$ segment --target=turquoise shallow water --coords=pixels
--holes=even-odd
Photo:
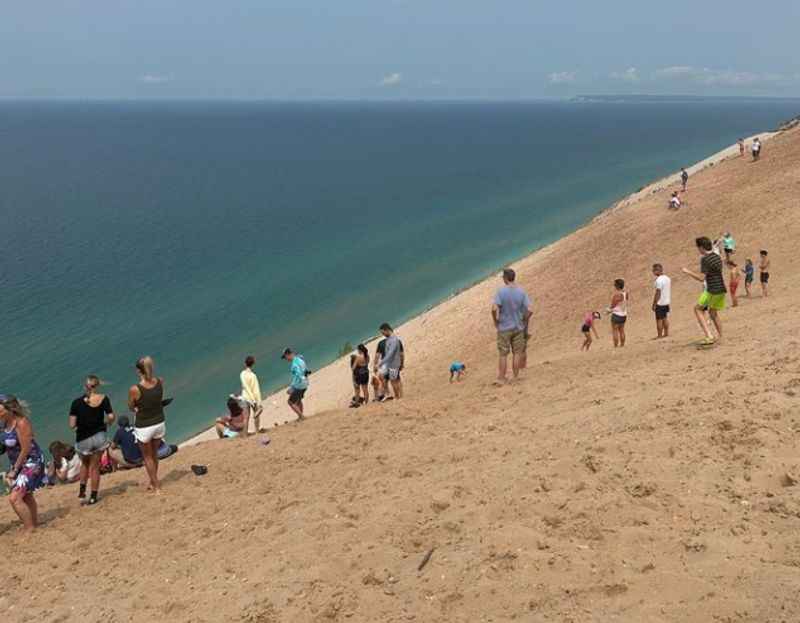
[[[798,113],[798,101],[699,100],[686,102],[590,103],[438,103],[0,102],[0,216],[3,228],[0,387],[31,402],[38,439],[69,438],[65,415],[86,373],[95,372],[111,384],[106,388],[120,413],[137,355],[152,353],[175,401],[168,414],[170,439],[177,442],[206,427],[223,408],[225,395],[237,389],[241,359],[250,352],[259,358],[258,372],[266,389],[285,384],[288,376],[278,354],[288,343],[303,352],[314,370],[331,360],[342,343],[368,337],[382,321],[400,322],[502,264],[567,234],[624,194],[734,142],[738,136],[769,128]]]

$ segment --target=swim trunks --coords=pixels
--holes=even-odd
[[[512,330],[510,331],[498,331],[497,336],[497,345],[499,354],[505,356],[512,352],[516,354],[524,352],[527,345],[527,341],[524,330]]]
[[[714,294],[704,291],[699,298],[697,302],[697,305],[705,310],[710,309],[720,311],[725,309],[725,301],[726,293]]]
[[[588,324],[583,324],[581,328],[581,331],[584,333],[589,333],[591,328],[590,327]]]
[[[765,284],[767,284],[769,280],[770,273],[768,272],[761,272],[760,275],[760,283]]]
[[[661,320],[666,319],[670,311],[670,305],[656,305],[655,310],[655,316],[657,320]]]
[[[289,404],[296,404],[300,403],[303,399],[307,390],[303,389],[292,388],[289,397]]]

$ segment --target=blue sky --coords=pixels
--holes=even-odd
[[[517,98],[595,93],[624,93],[800,96],[800,48],[797,44],[800,4],[797,0],[725,1],[563,0],[559,2],[532,0],[341,0],[312,2],[308,0],[49,0],[45,2],[5,2],[0,21],[0,96],[308,98],[439,98],[462,97]]]

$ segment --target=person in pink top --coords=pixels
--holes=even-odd
[[[587,311],[584,317],[583,323],[581,330],[584,336],[584,341],[581,347],[582,351],[588,351],[593,341],[592,337],[592,333],[594,333],[595,339],[599,339],[599,337],[594,322],[602,317],[598,311]]]

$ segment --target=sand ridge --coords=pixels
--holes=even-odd
[[[282,622],[333,621],[487,621],[773,622],[798,620],[800,487],[792,483],[798,471],[800,345],[796,214],[800,187],[800,131],[792,130],[770,139],[759,164],[735,157],[691,176],[687,207],[674,214],[664,208],[671,186],[621,207],[514,266],[534,300],[534,337],[526,376],[513,386],[493,387],[496,358],[488,305],[498,280],[483,282],[400,328],[408,348],[407,399],[350,411],[344,407],[272,432],[273,444],[264,448],[257,438],[198,444],[162,464],[166,495],[156,498],[143,492],[140,473],[119,473],[104,479],[101,505],[81,510],[71,486],[38,495],[45,524],[31,539],[21,536],[8,506],[0,507],[0,540],[5,556],[6,581],[0,588],[0,609],[8,621],[213,621]],[[698,265],[693,239],[730,229],[737,238],[740,260],[766,246],[772,258],[772,297],[752,299],[724,312],[725,343],[700,352],[689,343],[700,336],[690,310],[700,286],[680,273],[680,267]],[[582,312],[607,306],[615,277],[625,277],[632,295],[627,348],[613,351],[606,321],[599,328],[602,337],[588,354],[579,353]],[[672,338],[653,342],[651,263],[661,261],[673,280]],[[465,383],[448,385],[447,366],[456,357],[470,366]],[[187,467],[207,463],[209,475],[196,478]],[[345,400],[350,391],[345,367],[340,384]],[[312,394],[323,390],[312,376]],[[426,567],[417,568],[433,548]]]

